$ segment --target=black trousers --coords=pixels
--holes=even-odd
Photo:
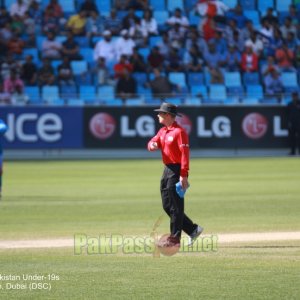
[[[297,128],[300,126],[294,126],[292,125],[289,129],[289,135],[290,141],[291,153],[295,154],[296,153],[296,149],[298,146],[299,155],[300,153],[300,128]]]
[[[194,224],[184,213],[184,199],[180,198],[176,191],[176,184],[179,180],[180,176],[180,164],[166,164],[161,181],[160,188],[163,208],[170,218],[170,229],[171,235],[176,236],[180,238],[182,230],[189,235],[197,228],[197,224]]]

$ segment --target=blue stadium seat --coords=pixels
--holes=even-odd
[[[138,95],[143,97],[145,99],[150,98],[152,97],[152,93],[150,88],[146,88],[143,86],[142,85],[138,85],[137,87],[137,91]]]
[[[281,75],[281,79],[284,87],[298,87],[297,77],[297,73],[295,72],[283,72]]]
[[[258,9],[262,14],[266,14],[264,13],[266,12],[268,8],[274,8],[274,0],[258,0],[258,5],[257,3]]]
[[[223,100],[223,104],[228,105],[235,105],[240,104],[240,99],[235,97],[233,98],[225,98],[227,99]]]
[[[76,12],[74,0],[59,0],[59,2],[62,8],[64,13],[70,13],[75,14]]]
[[[279,12],[283,11],[287,11],[289,10],[289,6],[293,3],[292,2],[291,0],[276,0],[276,10]]]
[[[176,84],[182,87],[185,87],[186,85],[186,83],[185,74],[181,72],[170,72],[168,78],[169,76],[169,80],[174,84]]]
[[[190,25],[194,25],[198,26],[201,20],[201,18],[198,14],[197,16],[194,11],[190,11],[189,14],[189,19],[188,17],[190,24]]]
[[[150,52],[150,49],[148,48],[142,48],[138,50],[138,53],[143,56],[144,60],[147,61],[147,58]]]
[[[144,104],[143,99],[141,98],[130,98],[125,100],[127,101],[125,102],[126,106],[140,106]]]
[[[39,87],[35,86],[25,86],[24,88],[24,92],[29,98],[29,104],[41,104],[42,102],[42,100],[40,96],[40,92]]]
[[[80,49],[83,48],[88,48],[90,46],[89,43],[89,39],[87,37],[83,36],[75,36],[74,39],[75,42],[77,42]]]
[[[238,1],[239,0],[223,0],[224,4],[225,4],[230,8],[232,9],[233,8],[237,5]]]
[[[199,106],[201,105],[201,101],[200,98],[196,97],[187,97],[184,102],[185,105],[195,106]]]
[[[240,3],[244,11],[245,10],[255,10],[256,6],[255,8],[256,1],[252,0],[240,0]]]
[[[169,97],[165,99],[166,102],[171,103],[175,105],[181,105],[182,103],[182,99],[177,97]]]
[[[243,74],[243,83],[246,85],[250,85],[259,84],[260,80],[259,82],[259,76],[258,72],[256,72],[248,73],[248,72]]]
[[[60,60],[53,60],[50,62],[52,67],[53,67],[55,74],[59,73],[58,72],[58,66],[62,64],[62,61]]]
[[[210,85],[210,98],[211,100],[215,100],[222,101],[226,99],[227,97],[226,87],[224,85],[216,84],[212,84],[214,85]]]
[[[137,82],[137,84],[142,86],[143,85],[147,82],[148,78],[147,80],[147,74],[142,72],[135,72],[131,75],[133,75],[133,77]]]
[[[58,99],[60,99],[59,94],[59,90],[58,86],[43,86],[41,92],[41,96],[43,100],[49,103],[51,103]]]
[[[179,8],[184,11],[184,4],[183,0],[167,0],[167,10],[171,12],[172,12],[177,8]]]
[[[149,45],[151,49],[155,46],[156,46],[162,41],[162,37],[160,36],[150,36],[149,41]]]
[[[167,20],[169,17],[169,13],[166,11],[154,11],[153,16],[157,22],[158,25],[164,25]]]
[[[197,72],[193,73],[191,72],[189,73],[188,73],[187,77],[188,85],[191,86],[200,85],[204,85],[204,77],[203,73]]]
[[[79,88],[79,98],[87,103],[93,103],[95,102],[97,98],[95,86],[90,85],[84,86],[86,85],[80,85]]]
[[[100,86],[98,89],[98,97],[102,100],[109,99],[113,99],[115,98],[114,91],[114,87],[112,86],[107,85],[105,86]]]
[[[71,61],[71,67],[74,75],[80,75],[87,72],[88,70],[88,66],[86,61],[82,60],[83,61]]]
[[[93,58],[93,49],[91,48],[83,47],[85,48],[80,48],[80,52],[79,50],[80,55],[82,55],[84,61],[88,62],[89,63],[94,64],[95,62]]]
[[[241,85],[241,77],[240,72],[224,72],[224,76],[225,86],[228,87],[240,87]]]
[[[150,5],[153,9],[155,11],[164,11],[166,9],[165,2],[166,1],[160,0],[150,0]]]
[[[30,48],[28,49],[29,48],[23,50],[23,55],[24,59],[27,55],[31,55],[33,57],[33,61],[34,63],[38,63],[39,61],[39,57],[38,50],[35,48]]]
[[[61,99],[73,99],[77,98],[77,89],[75,85],[71,86],[68,86],[64,85],[62,86],[61,87],[61,91],[60,95]]]
[[[84,105],[84,101],[81,99],[69,99],[67,102],[68,105],[71,106],[82,106]]]
[[[261,85],[259,84],[255,85],[247,85],[246,88],[246,97],[249,98],[253,98],[262,99],[263,97],[263,89]]]
[[[270,105],[278,105],[281,101],[279,99],[275,98],[264,98],[263,99],[262,98],[260,102],[261,104]]]
[[[17,0],[5,0],[4,3],[4,5],[7,9],[9,11],[12,4],[17,2],[15,1]]]
[[[259,99],[254,97],[250,98],[242,98],[242,103],[246,105],[258,105],[259,103]]]
[[[101,13],[104,12],[110,12],[111,8],[111,1],[109,0],[96,0],[96,4],[98,9]]]
[[[123,102],[122,100],[117,98],[112,98],[114,99],[102,99],[101,104],[103,104],[107,106],[115,106],[120,107],[118,106],[123,106]]]
[[[204,99],[208,97],[207,88],[206,86],[200,86],[196,85],[198,86],[191,86],[191,92],[192,96],[200,96],[200,98]]]
[[[255,28],[256,27],[260,26],[260,17],[258,11],[254,10],[246,10],[244,11],[244,15],[245,15],[247,19],[251,20]]]
[[[227,93],[230,98],[236,99],[240,99],[244,97],[244,90],[242,86],[238,86],[234,87],[228,87],[227,89]]]

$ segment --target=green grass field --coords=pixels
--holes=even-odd
[[[5,281],[0,279],[0,299],[219,299],[300,299],[300,241],[273,241],[269,242],[250,242],[219,245],[217,252],[181,253],[171,257],[162,256],[155,258],[148,254],[74,255],[74,248],[44,249],[0,249],[0,274],[56,274],[60,280],[51,281],[51,290],[6,290]],[[5,167],[3,197],[0,203],[0,240],[17,240],[67,238],[71,239],[77,233],[84,233],[89,236],[116,234],[145,236],[150,234],[154,223],[163,213],[159,192],[159,181],[162,171],[160,160],[109,161],[35,162],[6,162]],[[300,158],[258,158],[254,159],[193,159],[191,163],[190,188],[187,194],[185,206],[187,214],[194,220],[204,226],[206,234],[260,232],[300,231]],[[168,219],[165,215],[157,231],[161,234],[168,232]]]

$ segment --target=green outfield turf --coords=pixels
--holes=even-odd
[[[151,254],[122,254],[74,255],[74,248],[54,249],[22,249],[0,250],[0,299],[210,299],[300,299],[300,241],[264,241],[218,245],[218,251],[190,253],[181,253],[171,257],[153,258]],[[163,214],[159,192],[159,180],[163,170],[160,160],[117,160],[113,161],[46,162],[8,162],[4,164],[5,173],[3,195],[0,205],[0,240],[16,240],[66,238],[72,239],[74,234],[81,233],[91,236],[116,234],[145,236],[149,235],[157,219]],[[257,232],[300,231],[300,158],[255,158],[249,159],[193,159],[191,163],[190,183],[191,187],[186,196],[186,212],[204,227],[206,234]],[[51,291],[8,290],[3,286],[7,281],[1,279],[1,274],[56,274],[60,280],[44,281],[51,284]],[[168,219],[164,216],[157,232],[161,234],[168,232]]]

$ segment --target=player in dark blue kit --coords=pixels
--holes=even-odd
[[[2,144],[2,139],[4,134],[7,130],[7,126],[1,118],[0,120],[0,198],[1,200],[2,186],[2,176],[3,170],[2,166],[3,162],[2,153],[3,153]]]

